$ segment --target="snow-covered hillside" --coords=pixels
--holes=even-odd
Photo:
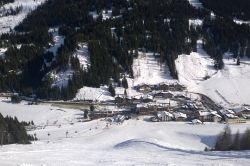
[[[14,1],[16,2],[7,4],[0,8],[10,9],[11,8],[15,9],[14,8],[22,6],[23,7],[21,12],[16,15],[12,16],[4,16],[0,17],[0,34],[8,32],[11,30],[13,30],[15,26],[19,24],[27,15],[27,14],[33,10],[39,5],[40,5],[46,1],[44,0],[16,0]]]
[[[154,57],[154,53],[145,53],[139,52],[138,58],[134,59],[133,64],[133,69],[134,75],[133,86],[135,86],[141,84],[149,84],[153,85],[154,84],[158,84],[164,82],[169,83],[173,83],[177,81],[170,76],[170,72],[169,69],[167,65],[163,63],[160,63],[159,58],[158,61],[156,57]]]
[[[217,134],[224,128],[225,124],[214,124],[196,125],[180,122],[168,122],[156,123],[148,122],[146,117],[142,117],[138,120],[129,120],[120,125],[113,123],[107,126],[107,122],[102,120],[96,120],[88,122],[77,122],[83,116],[82,112],[77,110],[61,109],[48,105],[27,105],[26,103],[18,104],[11,104],[5,99],[1,99],[0,104],[0,112],[5,115],[17,116],[18,119],[28,121],[33,120],[36,125],[42,125],[44,126],[28,133],[31,134],[36,134],[39,140],[29,145],[6,145],[0,148],[0,160],[1,166],[10,166],[15,165],[28,166],[35,166],[39,165],[48,166],[53,165],[58,166],[79,165],[186,165],[218,165],[222,166],[235,165],[249,165],[250,159],[250,151],[238,152],[203,152],[204,148],[213,146]],[[242,131],[250,125],[248,124],[231,125],[233,133],[238,130]]]
[[[108,88],[106,87],[94,88],[88,87],[84,87],[80,89],[76,95],[77,96],[73,99],[76,100],[84,100],[101,101],[114,100],[113,96],[112,98],[111,96],[109,92],[108,93]]]
[[[79,60],[79,64],[80,62],[81,67],[83,70],[87,70],[90,65],[90,59],[88,49],[88,44],[86,43],[79,43],[78,46],[78,48],[73,56],[78,58]]]
[[[176,65],[178,73],[180,83],[181,83],[188,87],[188,90],[191,91],[205,94],[217,102],[225,106],[233,106],[236,104],[250,104],[250,89],[249,85],[250,79],[250,59],[241,59],[242,62],[240,66],[236,66],[236,62],[233,58],[229,58],[225,55],[224,61],[225,65],[223,70],[216,71],[214,68],[214,64],[212,59],[206,53],[201,46],[201,41],[198,41],[198,45],[197,52],[193,52],[189,55],[180,55],[176,61]]]
[[[145,53],[139,52],[139,53],[138,57],[134,59],[133,64],[133,68],[134,78],[131,78],[127,77],[128,84],[129,88],[126,90],[127,96],[128,97],[141,97],[142,95],[141,93],[137,92],[134,88],[135,86],[143,84],[156,85],[156,84],[165,83],[172,84],[178,82],[178,81],[174,79],[170,76],[170,72],[168,66],[164,63],[160,63],[158,58],[157,57],[158,54],[156,52],[154,57],[154,53],[150,52]],[[100,101],[111,100],[115,98],[111,97],[107,87],[94,88],[86,87],[82,87],[78,92],[74,100],[89,100]],[[121,96],[125,94],[124,93],[125,89],[121,87],[117,87],[115,88],[116,94],[117,96]],[[84,64],[88,64],[88,58],[87,56],[83,56],[84,62]]]

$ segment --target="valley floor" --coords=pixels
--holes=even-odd
[[[0,160],[1,166],[10,166],[14,165],[29,166],[74,165],[226,165],[249,165],[250,159],[250,151],[228,152],[204,152],[204,147],[212,147],[219,132],[221,132],[225,126],[224,124],[212,123],[207,123],[204,125],[194,125],[183,122],[167,122],[157,123],[149,122],[146,116],[135,119],[128,120],[121,124],[113,123],[109,124],[102,119],[86,122],[79,122],[82,116],[82,112],[77,110],[67,109],[61,109],[47,105],[30,106],[25,103],[14,105],[9,103],[5,100],[0,100],[0,111],[4,116],[8,115],[15,116],[19,119],[29,121],[31,117],[38,128],[29,132],[29,134],[36,134],[39,140],[29,145],[7,145],[0,147]],[[230,125],[233,133],[239,130],[243,132],[250,124],[244,124]],[[43,115],[38,113],[42,111]]]

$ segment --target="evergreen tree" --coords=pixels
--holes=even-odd
[[[122,82],[122,84],[123,88],[128,89],[128,83],[126,77],[123,77]]]
[[[230,150],[231,148],[232,142],[231,138],[232,140],[231,130],[228,125],[224,128],[224,132],[223,132],[218,136],[217,141],[215,146],[215,150],[224,151]]]
[[[241,145],[240,134],[238,130],[234,137],[232,144],[232,150],[240,150],[241,149]]]
[[[243,135],[241,141],[241,149],[244,150],[250,150],[250,129],[247,129]]]
[[[111,83],[109,86],[109,89],[108,89],[112,97],[116,96],[115,95],[115,90],[113,86],[112,85]]]

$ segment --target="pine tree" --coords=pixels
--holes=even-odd
[[[240,150],[241,149],[241,145],[240,134],[238,130],[234,137],[234,139],[232,143],[232,150]]]
[[[247,129],[243,135],[241,141],[241,149],[244,150],[250,150],[250,129]]]
[[[123,88],[128,89],[128,83],[126,78],[125,76],[122,80],[122,84]]]
[[[108,89],[112,97],[116,96],[115,95],[115,90],[113,86],[112,85],[111,83],[109,86],[109,89]]]
[[[228,125],[224,128],[224,132],[223,132],[218,136],[217,141],[215,146],[215,150],[224,151],[230,150],[231,148],[232,142],[231,138],[232,140],[231,130]]]

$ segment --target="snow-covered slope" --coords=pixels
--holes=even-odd
[[[226,57],[224,58],[225,68],[222,70],[217,71],[214,69],[214,65],[213,61],[206,53],[201,47],[201,41],[198,41],[198,49],[197,53],[193,52],[189,55],[180,55],[176,61],[176,65],[178,73],[180,83],[186,85],[190,91],[202,93],[210,97],[217,102],[223,105],[228,106],[233,106],[236,104],[250,104],[250,89],[249,85],[250,81],[250,59],[241,59],[242,62],[240,66],[236,66],[236,63],[234,59]]]
[[[60,35],[59,34],[59,29],[57,28],[53,28],[49,29],[49,32],[52,33],[53,38],[53,42],[54,42],[52,46],[51,44],[51,47],[46,51],[49,51],[53,53],[55,57],[56,55],[58,50],[64,43],[64,41],[65,37]]]
[[[224,166],[233,165],[249,165],[250,159],[250,151],[238,152],[203,152],[204,148],[213,146],[217,134],[224,128],[225,124],[215,124],[195,125],[179,122],[152,123],[145,120],[149,117],[143,117],[138,120],[129,120],[120,125],[116,124],[107,125],[106,121],[100,120],[96,120],[88,122],[77,122],[78,118],[82,117],[82,112],[75,110],[64,109],[60,111],[58,108],[47,105],[30,106],[23,103],[14,105],[5,101],[0,100],[0,112],[6,115],[16,116],[21,120],[33,120],[37,125],[45,123],[44,127],[29,132],[30,135],[36,133],[39,140],[29,145],[6,145],[0,148],[0,160],[1,166],[24,165],[34,166],[41,165],[45,166],[56,165],[54,166],[83,165],[186,165],[216,165]],[[248,124],[231,125],[233,134],[238,130],[243,131],[250,125]],[[54,125],[50,123],[55,121],[58,118],[58,122]],[[49,121],[48,125],[45,124]]]
[[[10,3],[3,6],[2,8],[8,9],[10,8],[14,8],[18,7],[23,6],[23,7],[22,11],[18,14],[13,16],[6,16],[0,17],[0,34],[3,33],[9,32],[12,28],[13,30],[16,25],[17,25],[26,17],[28,13],[35,9],[38,5],[40,5],[46,1],[44,0],[15,0],[15,2],[14,3]]]
[[[109,92],[108,93],[108,88],[106,87],[94,88],[88,87],[84,87],[80,89],[76,95],[77,96],[73,99],[76,100],[85,100],[102,101],[112,100],[115,98],[111,97],[111,96]]]
[[[164,82],[172,83],[176,82],[170,75],[170,73],[168,67],[168,66],[163,63],[161,63],[154,57],[154,53],[145,53],[139,52],[138,58],[134,59],[133,64],[133,70],[134,76],[133,85],[135,86],[141,84],[158,84]]]
[[[193,52],[189,55],[179,55],[177,60],[175,61],[179,79],[179,81],[183,84],[188,87],[194,87],[198,85],[202,82],[207,78],[213,76],[217,72],[214,68],[214,63],[210,56],[206,54],[206,53],[202,48],[202,42],[200,39],[197,43],[197,52]]]
[[[78,58],[79,60],[79,64],[80,62],[81,67],[83,70],[87,70],[90,65],[90,60],[88,49],[88,44],[86,43],[79,43],[78,45],[78,49],[76,51],[73,56]]]
[[[142,95],[141,93],[137,92],[134,88],[135,86],[143,84],[155,85],[161,83],[169,83],[169,84],[178,82],[177,80],[173,79],[170,75],[169,69],[167,65],[163,63],[160,63],[158,58],[154,56],[154,53],[150,52],[145,53],[139,52],[139,53],[138,57],[134,59],[133,64],[133,68],[134,78],[131,78],[127,77],[128,84],[129,88],[126,90],[127,94],[127,97],[137,97]],[[114,99],[114,98],[110,96],[110,94],[107,89],[107,88],[102,87],[100,88],[96,88],[84,87],[78,91],[74,100],[94,100],[101,101],[110,100]],[[116,95],[120,96],[124,94],[124,88],[120,87],[115,87]],[[88,57],[83,53],[84,64],[88,64]],[[81,56],[80,54],[79,52],[79,56]]]

